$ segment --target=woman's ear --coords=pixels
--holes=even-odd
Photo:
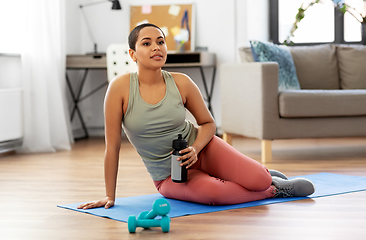
[[[135,51],[133,49],[129,49],[129,54],[131,58],[134,62],[137,62],[137,60],[135,56]]]

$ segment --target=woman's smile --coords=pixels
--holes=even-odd
[[[158,53],[154,54],[154,55],[149,58],[151,58],[155,60],[162,60],[163,59],[163,55],[159,53]]]

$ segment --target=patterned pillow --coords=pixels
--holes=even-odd
[[[250,41],[253,57],[256,62],[277,62],[279,66],[279,86],[278,91],[293,90],[300,90],[300,87],[296,72],[296,70],[292,56],[290,51],[287,46],[280,46],[270,43],[265,43],[258,41]]]

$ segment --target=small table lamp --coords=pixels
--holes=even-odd
[[[97,44],[92,34],[91,28],[90,27],[86,16],[83,10],[84,7],[87,7],[92,5],[96,5],[102,3],[108,2],[112,2],[112,10],[121,10],[122,8],[120,4],[119,0],[104,0],[102,1],[94,2],[87,4],[81,5],[79,6],[85,21],[88,31],[89,35],[91,39],[94,44],[94,52],[91,54],[98,54],[97,49]]]

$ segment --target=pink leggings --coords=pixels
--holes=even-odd
[[[214,136],[208,144],[198,155],[198,160],[188,171],[188,180],[184,183],[174,183],[170,176],[164,180],[154,182],[157,189],[164,197],[212,205],[222,205],[235,204],[264,199],[274,196],[273,189],[271,185],[272,179],[267,168],[256,161],[244,155],[218,137]]]

